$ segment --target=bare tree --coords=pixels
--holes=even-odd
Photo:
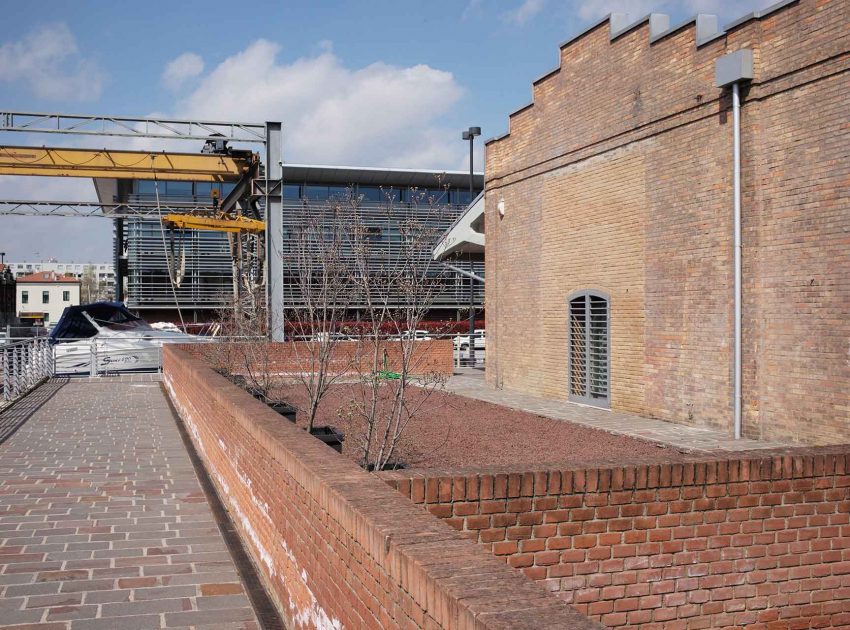
[[[364,430],[357,438],[363,466],[373,470],[383,470],[393,462],[402,436],[409,425],[426,408],[430,395],[445,384],[445,376],[426,369],[422,363],[423,353],[416,352],[421,342],[417,332],[446,282],[446,273],[443,266],[433,261],[432,248],[450,220],[449,210],[440,195],[428,195],[411,190],[411,203],[401,204],[390,195],[378,206],[366,206],[358,202],[348,208],[349,279],[365,321],[357,367],[359,374],[359,393],[341,413],[362,423]]]
[[[268,400],[275,382],[274,356],[267,337],[267,325],[265,304],[261,296],[256,296],[256,303],[249,308],[237,308],[236,304],[221,308],[218,320],[219,334],[227,339],[226,341],[200,345],[199,347],[208,362],[218,371],[243,379],[247,389],[260,398]],[[245,298],[243,297],[239,306],[244,307]]]
[[[94,265],[86,265],[81,276],[80,295],[81,303],[86,304],[96,302],[101,298],[102,290],[100,282]]]
[[[305,203],[298,218],[297,225],[288,236],[289,245],[282,261],[294,272],[297,300],[287,311],[289,326],[295,340],[291,346],[297,362],[297,379],[305,391],[308,401],[306,430],[313,430],[320,403],[334,383],[348,375],[356,356],[343,324],[352,294],[346,252],[350,198],[350,193],[344,197],[331,200],[323,205],[315,206]],[[347,344],[349,348],[341,349],[341,344]]]

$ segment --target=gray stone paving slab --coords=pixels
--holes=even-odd
[[[787,443],[746,439],[735,440],[732,436],[717,430],[687,426],[627,413],[612,411],[564,401],[552,400],[507,389],[495,389],[486,383],[483,371],[475,369],[463,369],[447,380],[446,389],[455,394],[501,405],[555,419],[559,419],[621,435],[638,438],[674,447],[683,451],[696,452],[737,451],[788,447]]]
[[[183,443],[171,409],[154,373],[97,379],[77,379],[43,385],[45,392],[35,392],[24,413],[9,408],[0,413],[0,435],[7,438],[0,446],[0,628],[29,623],[70,630],[89,628],[117,629],[179,627],[194,624],[220,623],[247,629],[259,628],[258,621]]]

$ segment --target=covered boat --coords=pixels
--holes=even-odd
[[[99,302],[90,304],[66,307],[62,316],[51,332],[49,339],[54,348],[55,370],[56,374],[78,374],[91,372],[93,359],[98,373],[110,372],[158,370],[160,366],[161,356],[161,346],[165,343],[193,343],[209,339],[180,332],[158,330],[152,327],[143,319],[133,314],[120,302]]]

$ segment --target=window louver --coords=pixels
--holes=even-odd
[[[588,293],[572,298],[569,303],[569,399],[607,407],[609,396],[609,312],[607,299],[597,294]]]

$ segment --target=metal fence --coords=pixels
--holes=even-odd
[[[17,399],[51,376],[72,376],[93,377],[132,372],[157,372],[162,370],[162,343],[176,340],[165,337],[133,337],[126,336],[118,338],[91,338],[68,341],[51,346],[46,338],[10,339],[0,344],[0,401],[7,403]],[[473,335],[474,352],[470,352],[469,335],[430,334],[421,330],[416,337],[425,340],[447,338],[453,340],[453,359],[455,368],[484,368],[486,353],[484,335]],[[219,338],[198,338],[211,342],[245,341],[244,338],[223,337]]]
[[[453,345],[454,368],[484,368],[486,357],[486,343],[484,334],[474,334],[470,343],[470,337],[467,333],[462,335],[452,335]],[[472,351],[470,351],[470,345],[472,346]]]
[[[0,399],[5,403],[13,401],[27,393],[53,374],[53,355],[51,347],[43,337],[10,342],[0,345]]]

